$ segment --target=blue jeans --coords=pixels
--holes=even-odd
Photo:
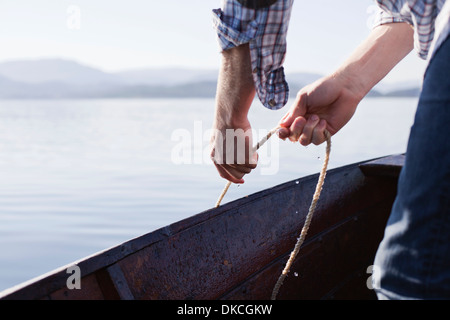
[[[385,230],[385,234],[376,254],[373,274],[374,286],[379,299],[450,299],[450,36],[438,50],[427,68],[415,118],[410,134],[404,167],[399,178],[397,197]]]

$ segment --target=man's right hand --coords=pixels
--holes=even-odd
[[[288,138],[293,141],[300,141],[301,145],[320,144],[326,140],[324,133],[325,129],[332,135],[338,132],[352,117],[358,104],[369,91],[400,61],[413,49],[413,30],[408,23],[391,23],[376,27],[369,35],[335,73],[303,88],[298,94],[295,102],[288,113],[281,119],[279,135],[282,139]]]
[[[354,113],[358,104],[362,98],[356,91],[352,91],[351,87],[347,86],[347,81],[342,75],[335,75],[323,78],[307,86],[300,90],[294,103],[287,114],[281,119],[280,124],[281,128],[278,134],[280,138],[284,139],[288,138],[294,142],[299,141],[302,145],[306,146],[312,143],[316,145],[323,143],[326,140],[324,131],[327,130],[332,136],[336,133],[350,120]]]

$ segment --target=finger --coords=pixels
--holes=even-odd
[[[290,127],[290,133],[289,140],[293,142],[297,142],[301,134],[304,129],[305,124],[306,126],[307,120],[303,117],[297,117],[294,121]]]
[[[217,155],[216,154],[216,150],[213,146],[210,151],[210,159],[216,167],[222,163],[222,159],[218,159]]]
[[[289,112],[285,114],[283,118],[280,120],[279,124],[282,126],[286,126],[286,127],[290,126],[291,122],[292,123],[291,117],[291,113],[289,110]]]
[[[252,148],[252,150],[247,151],[250,153],[246,153],[246,156],[245,163],[239,163],[239,162],[236,164],[242,165],[249,168],[253,169],[256,168],[258,161],[259,156],[258,155],[257,150],[256,148]],[[246,147],[248,147],[247,145]],[[249,154],[251,155],[248,155]]]
[[[242,181],[243,184],[243,179],[242,179],[245,174],[247,174],[247,172],[241,172],[247,170],[242,167],[241,167],[238,169],[231,166],[231,165],[226,164],[222,166],[225,171],[234,179],[237,181]],[[236,183],[240,183],[242,182],[238,182],[232,181]],[[243,171],[240,171],[241,170]]]
[[[317,124],[319,123],[320,119],[317,115],[311,115],[303,128],[303,131],[299,141],[303,146],[307,146],[311,143],[313,131]]]
[[[234,160],[230,159],[230,161],[223,163],[231,166],[234,168],[242,167],[244,168],[255,169],[257,165],[258,161],[258,156],[257,152],[253,151],[250,151],[251,155],[249,157],[248,154],[250,154],[246,152],[246,157],[242,159],[239,159],[239,157],[235,158]]]
[[[306,113],[307,100],[307,96],[306,92],[299,92],[296,99],[289,112],[283,117],[279,123],[280,126],[285,127],[290,127],[297,117],[302,116],[304,116]]]
[[[251,170],[256,168],[257,164],[257,155],[255,160],[254,158],[247,160],[250,162],[242,163],[223,163],[230,166],[234,168],[243,167],[243,168],[247,168]]]
[[[259,158],[259,154],[256,152],[254,152],[251,157],[250,160],[249,167],[253,169],[255,169],[257,165]]]
[[[244,174],[239,173],[238,175],[234,175],[237,173],[232,174],[231,172],[233,171],[231,168],[225,169],[225,165],[219,165],[215,164],[217,170],[220,176],[225,179],[229,181],[237,184],[241,184],[245,182],[244,181],[242,178]]]
[[[277,131],[277,133],[279,138],[283,140],[284,140],[289,137],[290,133],[290,130],[286,128],[282,127]]]
[[[245,165],[241,165],[231,164],[230,165],[226,165],[228,166],[236,171],[241,173],[246,174],[250,173],[254,168],[249,167]]]
[[[313,131],[312,142],[315,145],[319,145],[325,141],[326,141],[325,133],[324,132],[326,128],[327,124],[326,120],[321,120],[317,126],[315,127]]]
[[[234,169],[239,172],[246,174],[250,173],[251,171],[257,167],[258,160],[259,156],[257,152],[254,152],[251,157],[246,163],[242,164],[224,164]]]

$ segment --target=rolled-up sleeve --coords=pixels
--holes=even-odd
[[[409,22],[402,18],[400,14],[389,12],[386,11],[381,8],[380,7],[375,17],[373,25],[374,28],[381,25],[390,23],[394,23]]]
[[[430,51],[431,44],[433,43],[435,32],[435,21],[437,16],[443,7],[446,1],[444,0],[375,0],[381,9],[375,21],[375,27],[387,23],[404,22],[408,23],[414,27],[414,47],[419,56],[423,59],[427,59]]]
[[[255,16],[254,10],[248,9],[243,7],[239,4],[233,4],[233,15],[231,16],[220,9],[213,10],[213,21],[218,37],[219,44],[222,50],[226,50],[249,42],[255,38],[258,28],[258,23],[254,16]],[[226,3],[224,8],[228,8]]]
[[[262,104],[269,109],[278,109],[286,105],[289,95],[289,88],[285,78],[283,65],[286,53],[286,40],[293,0],[279,0],[266,8],[254,9],[245,7],[235,0],[225,0],[221,9],[213,10],[213,25],[217,33],[219,45],[222,51],[244,44],[249,43],[253,77],[257,94]]]

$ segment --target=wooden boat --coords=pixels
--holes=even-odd
[[[180,300],[190,299],[201,300],[232,299],[261,300],[270,299],[273,288],[285,264],[303,225],[319,175],[313,175],[300,179],[291,181],[206,211],[194,216],[129,241],[2,292],[0,299],[137,299]],[[395,155],[350,165],[328,171],[323,191],[307,237],[276,299],[375,299],[375,293],[367,287],[367,280],[371,275],[368,269],[373,263],[374,254],[383,235],[383,230],[396,194],[397,179],[404,160],[404,155]],[[73,274],[67,268],[77,264],[81,273],[81,289],[68,289],[68,278]]]

